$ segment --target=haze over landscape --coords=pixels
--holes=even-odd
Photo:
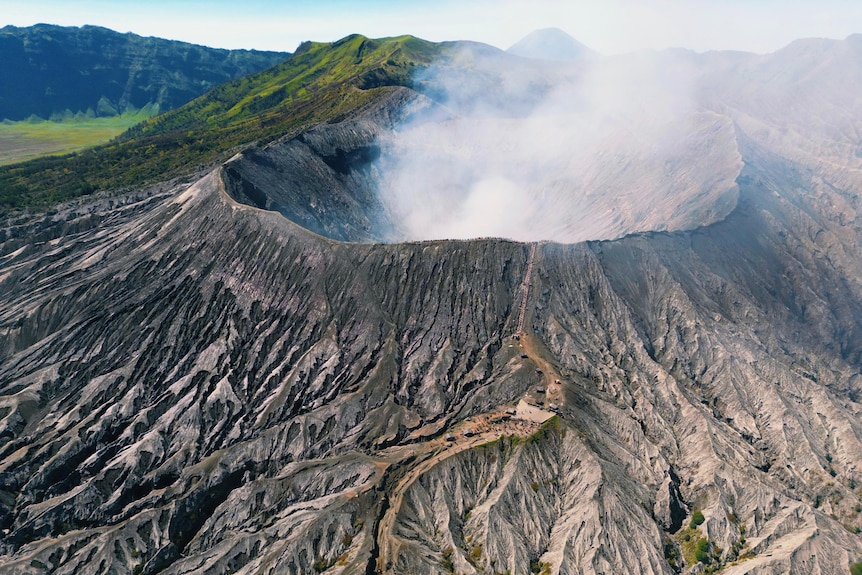
[[[640,50],[679,47],[700,51],[720,49],[763,53],[775,51],[796,39],[810,37],[840,39],[859,31],[857,23],[862,21],[862,6],[851,0],[825,0],[817,3],[806,0],[607,0],[603,1],[517,0],[415,0],[407,3],[394,0],[335,0],[305,1],[247,0],[240,11],[231,0],[127,0],[119,3],[113,0],[3,0],[3,24],[27,26],[45,22],[67,26],[98,25],[120,31],[195,43],[217,48],[292,51],[304,40],[335,41],[351,33],[362,33],[370,37],[396,36],[407,33],[432,41],[473,40],[506,49],[533,30],[552,27],[561,28],[591,48],[608,55]]]
[[[860,8],[846,2],[587,2],[363,3],[246,2],[244,13],[219,2],[168,2],[13,2],[0,39],[0,156],[30,150],[0,164],[0,572],[16,574],[427,574],[862,575],[862,98],[862,35],[852,33]],[[111,137],[47,146],[46,132],[117,128]]]

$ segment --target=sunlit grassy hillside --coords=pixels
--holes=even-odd
[[[287,60],[267,70],[222,85],[183,106],[137,125],[109,143],[65,157],[46,157],[28,162],[0,167],[0,209],[42,206],[101,190],[121,189],[168,178],[226,156],[238,146],[253,142],[265,142],[323,121],[333,121],[384,94],[394,86],[410,86],[415,71],[429,64],[445,47],[408,36],[373,40],[354,34],[335,43],[305,43]]]

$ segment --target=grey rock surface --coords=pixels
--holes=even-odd
[[[353,152],[370,147],[403,116],[435,106],[402,91],[345,121],[242,154],[199,180],[65,208],[32,220],[7,222],[0,237],[0,568],[5,573],[530,573],[700,573],[713,566],[734,574],[847,574],[849,563],[862,560],[862,418],[862,285],[858,157],[849,153],[854,136],[842,128],[807,126],[782,137],[781,109],[768,92],[725,110],[737,160],[732,203],[670,231],[637,216],[619,239],[530,245],[502,239],[367,244],[377,228],[373,165]],[[543,424],[517,415],[521,401],[559,410]],[[724,67],[759,66],[765,59],[710,54]],[[700,537],[707,541],[709,566],[698,562],[692,548]],[[837,116],[840,105],[800,90],[793,98],[813,98]],[[682,186],[672,200],[683,205],[692,189]],[[841,45],[855,55],[854,38]]]

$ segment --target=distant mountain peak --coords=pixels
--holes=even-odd
[[[586,46],[564,31],[557,28],[546,28],[533,31],[508,49],[509,53],[519,56],[537,59],[561,61],[568,61],[577,60],[592,56],[593,52]]]

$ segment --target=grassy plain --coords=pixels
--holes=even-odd
[[[0,165],[7,165],[45,156],[67,154],[108,142],[150,116],[143,113],[136,113],[110,117],[75,119],[59,121],[40,120],[11,122],[7,121],[0,123]]]

